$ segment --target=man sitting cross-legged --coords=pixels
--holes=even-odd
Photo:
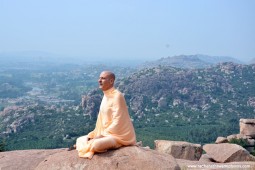
[[[124,97],[118,90],[114,88],[115,74],[109,71],[103,71],[100,75],[98,82],[99,84],[99,88],[103,91],[104,95],[101,103],[99,113],[98,115],[95,129],[87,135],[78,138],[76,142],[76,150],[78,150],[79,157],[87,158],[91,159],[93,157],[94,153],[98,152],[98,153],[107,151],[109,149],[114,149],[118,148],[122,146],[134,145],[136,142],[136,137],[133,125],[130,118],[127,107]]]

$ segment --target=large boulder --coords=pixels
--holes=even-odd
[[[240,134],[241,134],[248,136],[252,136],[250,137],[255,138],[255,119],[240,119],[239,126],[240,124]]]
[[[227,137],[227,142],[231,142],[233,140],[237,139],[241,139],[245,140],[252,139],[250,138],[252,137],[241,134],[233,134],[228,136]],[[223,142],[221,143],[226,143],[224,142]]]
[[[216,141],[215,142],[216,144],[223,143],[227,143],[228,141],[228,139],[224,137],[217,137]]]
[[[171,155],[163,154],[153,150],[135,146],[129,146],[99,154],[95,154],[91,160],[78,157],[77,150],[67,151],[67,149],[43,150],[27,150],[4,152],[0,152],[0,170],[43,170],[47,169],[52,170],[103,170],[112,170],[116,169],[121,170],[127,170],[131,169],[138,170],[171,169],[176,170],[180,169],[176,161]]]
[[[228,162],[247,161],[255,161],[255,157],[251,155],[250,154],[247,150],[240,146],[236,144],[224,143],[220,143],[222,144],[207,144],[203,146],[203,149],[211,158],[217,162],[223,163]]]
[[[194,161],[181,159],[174,159],[170,155],[159,153],[156,151],[154,151],[140,147],[130,147],[124,148],[124,147],[117,150],[113,150],[105,153],[95,155],[92,160],[85,159],[79,158],[75,150],[69,152],[65,149],[41,150],[22,150],[16,151],[0,152],[0,170],[25,170],[48,169],[52,170],[56,169],[63,170],[78,170],[89,169],[93,170],[101,169],[105,170],[118,169],[127,169],[140,170],[147,169],[145,170],[164,169],[170,170],[174,169],[204,169],[209,170],[222,169],[222,167],[226,167],[227,170],[229,167],[238,169],[241,164],[243,170],[248,170],[255,169],[255,162],[240,162],[222,163],[210,162],[210,157],[203,159],[202,158],[198,161]]]
[[[61,152],[50,156],[43,161],[37,166],[36,170],[41,170],[50,169],[52,170],[59,169],[72,170],[70,169],[89,170],[103,170],[101,169],[110,170],[118,169],[123,170],[128,170],[132,169],[143,170],[167,169],[171,169],[175,170],[180,169],[174,158],[170,155],[164,154],[159,153],[153,150],[134,146],[128,147],[123,147],[119,149],[110,151],[103,153],[99,154],[95,154],[91,160],[79,158],[76,151],[66,152]]]
[[[47,156],[62,152],[66,152],[66,149],[52,149],[48,150],[20,150],[16,151],[0,152],[0,170],[34,170],[40,162],[44,161]]]
[[[237,134],[233,134],[228,136],[227,137],[228,142],[234,139],[237,139]]]
[[[214,162],[214,160],[207,154],[202,154],[202,155],[199,160],[199,162]]]
[[[154,141],[155,145],[155,150],[156,150],[162,153],[166,153],[171,155],[175,158],[181,159],[192,160],[199,160],[202,154],[202,148],[200,144],[195,144],[187,142],[181,141],[174,141],[160,140],[156,140]]]

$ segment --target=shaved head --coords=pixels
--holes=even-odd
[[[108,76],[110,77],[108,78],[115,80],[115,74],[113,72],[109,71],[104,71],[100,74],[104,73]]]
[[[109,71],[104,71],[102,72],[101,73],[98,81],[99,85],[99,88],[104,91],[105,91],[113,87],[114,85],[115,78],[115,74],[113,72]]]

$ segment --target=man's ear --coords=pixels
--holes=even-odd
[[[114,82],[114,80],[112,79],[110,79],[110,83],[113,84]]]

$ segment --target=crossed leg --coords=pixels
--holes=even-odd
[[[122,146],[121,144],[117,143],[116,139],[110,136],[105,136],[107,137],[104,137],[96,139],[92,139],[92,141],[90,142],[92,142],[90,151],[99,152],[105,152],[109,149],[116,149]]]
[[[87,136],[82,136],[77,139],[76,145],[76,149],[78,150],[80,158],[81,157],[87,158],[91,159],[93,156],[95,152],[101,153],[99,152],[105,152],[109,149],[116,149],[122,146],[122,145],[117,142],[116,139],[110,136],[102,137],[103,138],[92,139],[88,141],[87,140]]]

